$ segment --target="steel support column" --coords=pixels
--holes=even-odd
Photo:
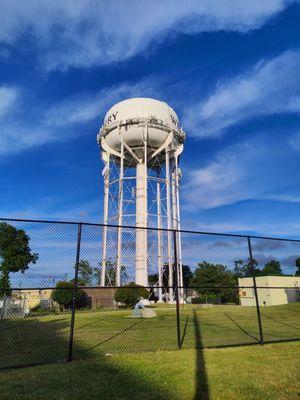
[[[124,142],[123,135],[121,135],[121,151],[120,166],[119,179],[118,202],[118,226],[117,245],[116,280],[116,286],[120,286],[121,282],[121,273],[122,251],[122,233],[123,211],[123,185],[124,163]]]
[[[169,148],[166,148],[165,152],[166,168],[166,194],[167,200],[166,198],[167,206],[167,230],[168,228],[167,237],[167,245],[168,263],[169,279],[168,283],[169,287],[169,300],[173,302],[173,272],[172,251],[171,220],[171,202],[170,195],[171,197],[170,182],[170,161]]]
[[[160,229],[162,228],[161,213],[161,193],[160,182],[158,179],[157,184],[157,225],[158,229],[157,233],[158,259],[158,282],[159,290],[158,288],[159,298],[160,303],[162,300],[162,289],[163,281],[162,276],[163,272],[162,267],[163,269],[162,256],[162,232]],[[159,178],[160,174],[160,168],[159,166],[157,173],[157,177]]]
[[[107,233],[108,213],[109,191],[110,166],[110,156],[108,152],[105,168],[104,171],[104,218],[103,237],[102,258],[101,280],[100,284],[101,286],[105,286],[106,269],[107,257]]]
[[[148,225],[147,216],[148,216],[147,193],[147,144],[147,125],[146,128],[146,133],[143,139],[144,140],[143,153],[143,162],[137,164],[136,169],[136,246],[135,265],[136,269],[135,274],[135,283],[145,286],[148,286],[148,256],[147,229],[145,229]]]

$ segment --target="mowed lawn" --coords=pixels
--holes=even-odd
[[[125,353],[148,352],[167,350],[177,350],[176,319],[174,306],[161,305],[154,308],[157,316],[151,319],[131,318],[131,310],[116,310],[80,311],[76,312],[74,340],[74,359],[91,359],[98,358],[104,355],[117,355]],[[0,368],[6,368],[48,362],[63,361],[67,358],[70,326],[70,313],[63,313],[58,315],[35,316],[22,319],[5,320],[0,322],[0,341],[2,350],[0,354]],[[259,340],[257,317],[255,308],[229,305],[220,305],[209,308],[203,308],[191,305],[184,305],[181,309],[180,315],[181,341],[182,349],[188,349],[229,345],[248,344],[256,344]],[[264,337],[265,341],[271,341],[300,338],[300,302],[286,305],[261,308]]]
[[[299,389],[300,373],[299,364],[300,342],[268,344],[263,346],[249,346],[219,349],[163,351],[143,353],[117,354],[96,359],[47,365],[4,371],[0,372],[0,386],[1,400],[56,399],[54,400],[72,399],[76,400],[93,399],[109,400],[113,399],[132,400],[236,400],[294,400],[299,399]]]

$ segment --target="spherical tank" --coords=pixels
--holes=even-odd
[[[111,150],[119,151],[121,146],[121,137],[122,135],[127,145],[132,148],[142,146],[147,135],[147,146],[155,149],[163,145],[167,138],[170,131],[173,132],[172,144],[175,149],[178,146],[183,142],[185,135],[181,128],[177,114],[167,103],[149,98],[132,98],[120,102],[116,104],[106,113],[103,126],[101,131],[101,135],[105,140],[106,143]],[[147,124],[147,133],[145,128]]]

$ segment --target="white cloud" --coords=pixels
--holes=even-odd
[[[300,113],[300,51],[287,51],[279,56],[270,60],[262,60],[252,68],[246,72],[229,80],[219,82],[214,92],[206,99],[186,110],[184,118],[184,125],[186,130],[193,135],[200,137],[211,137],[222,135],[226,129],[234,125],[254,117],[270,115],[280,113]]]
[[[155,91],[151,78],[134,83],[122,83],[122,84],[104,88],[94,94],[83,94],[70,97],[63,101],[52,106],[51,108],[43,110],[35,110],[34,116],[28,115],[17,115],[12,121],[10,118],[3,118],[1,129],[0,142],[0,156],[19,153],[20,151],[52,142],[65,140],[80,135],[82,131],[79,124],[83,124],[100,117],[115,103],[129,97],[148,96],[157,96],[157,91]],[[11,95],[11,100],[3,103],[3,109],[9,110],[9,105],[13,104],[13,96]],[[94,134],[96,139],[97,128],[100,128],[102,121],[99,120],[99,123],[95,123],[95,130]],[[0,92],[0,117],[1,115],[1,90]],[[25,114],[29,112],[25,109]]]
[[[11,111],[13,110],[17,102],[18,98],[18,90],[14,87],[4,86],[0,86],[0,118],[3,117]]]
[[[196,219],[195,217],[191,219],[185,218],[183,220],[182,229],[206,232],[235,233],[249,233],[257,235],[268,236],[299,238],[300,222],[295,220],[294,214],[289,218],[284,217],[284,215],[278,215],[277,218],[272,217],[266,218],[264,217],[254,218],[249,209],[245,214],[236,212],[228,217],[226,214],[218,215],[218,218],[204,217],[202,213]]]
[[[186,183],[183,187],[183,193],[184,207],[189,210],[198,211],[202,209],[208,209],[236,203],[244,200],[263,199],[270,199],[297,203],[300,199],[300,193],[294,192],[295,186],[295,171],[299,162],[296,155],[292,155],[286,142],[282,140],[267,138],[274,135],[270,132],[267,136],[262,134],[260,138],[254,137],[247,142],[237,144],[225,149],[217,154],[214,159],[205,167],[187,172]]]
[[[89,94],[71,97],[54,106],[46,112],[44,121],[46,125],[54,127],[71,125],[90,121],[101,116],[104,112],[108,111],[108,108],[118,101],[120,101],[129,97],[150,96],[157,96],[157,90],[154,89],[154,84],[151,78],[147,78],[136,83],[132,83],[124,82],[120,84],[109,87],[106,87],[94,94]]]
[[[112,0],[108,1],[86,0],[66,0],[58,2],[50,0],[28,0],[20,5],[19,0],[2,0],[0,19],[0,42],[11,45],[17,45],[19,39],[26,37],[39,49],[39,60],[48,70],[59,69],[65,69],[69,67],[87,67],[93,65],[103,65],[127,59],[142,52],[151,45],[161,42],[170,33],[183,33],[192,34],[210,31],[222,30],[244,32],[258,28],[275,15],[284,9],[292,1],[288,0],[253,0],[249,2],[242,0],[234,0],[234,7],[231,0],[187,0],[183,2],[171,0],[134,0],[128,1]]]

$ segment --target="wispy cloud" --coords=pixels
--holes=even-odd
[[[134,0],[128,2],[113,0],[107,2],[92,0],[80,0],[75,2],[71,0],[64,0],[64,2],[27,0],[20,8],[19,0],[4,0],[1,7],[6,10],[0,15],[0,41],[5,44],[15,45],[25,36],[38,50],[38,57],[41,64],[49,70],[64,69],[71,67],[87,67],[93,65],[105,65],[127,59],[142,52],[148,48],[159,44],[170,34],[182,33],[193,34],[210,31],[232,31],[245,32],[258,28],[275,15],[284,9],[292,1],[286,0],[253,0],[249,3],[242,0],[236,0],[233,7],[231,0],[208,1],[188,0],[181,2],[170,0],[161,1],[155,0],[142,1]]]
[[[17,88],[13,87],[5,86],[0,86],[0,118],[5,116],[15,108],[19,95]]]
[[[157,96],[157,91],[154,87],[154,82],[151,77],[134,83],[124,82],[120,84],[109,87],[105,87],[96,93],[76,96],[69,98],[47,110],[44,117],[44,123],[48,126],[54,127],[67,126],[88,122],[98,118],[112,106],[115,102],[120,101],[129,97],[150,96]]]
[[[60,196],[53,196],[46,199],[40,198],[37,200],[33,198],[27,207],[16,209],[13,203],[1,207],[1,217],[10,218],[44,219],[64,221],[69,221],[102,222],[101,215],[103,206],[101,201],[101,197],[92,198],[89,200],[76,200],[63,194]]]
[[[271,220],[266,218],[253,219],[250,213],[246,216],[236,212],[235,215],[228,218],[224,215],[220,216],[217,221],[209,221],[206,217],[204,222],[202,213],[200,214],[197,220],[185,218],[182,225],[182,229],[190,230],[192,226],[195,231],[209,232],[253,234],[258,235],[280,237],[287,237],[299,239],[300,222],[295,221],[294,217],[289,220],[278,217],[277,219],[271,218]]]
[[[233,78],[219,82],[214,90],[208,98],[201,101],[197,104],[191,106],[185,111],[184,124],[185,128],[193,135],[201,138],[221,136],[229,128],[237,124],[248,120],[252,118],[282,113],[300,113],[300,51],[288,51],[270,60],[262,60],[253,67]]]
[[[188,172],[187,182],[183,189],[183,197],[186,209],[197,210],[213,208],[236,203],[244,200],[263,199],[270,199],[286,201],[300,201],[299,193],[294,193],[295,169],[299,163],[297,159],[297,154],[292,155],[287,142],[283,139],[275,138],[275,132],[257,135],[247,142],[238,143],[219,152],[212,161],[202,168],[192,170]]]
[[[66,140],[81,134],[82,130],[82,125],[102,116],[115,102],[120,101],[128,97],[151,96],[157,95],[151,78],[140,81],[136,83],[125,82],[119,85],[104,88],[95,93],[75,95],[53,105],[47,109],[39,109],[38,105],[34,105],[34,117],[30,115],[30,107],[24,107],[23,114],[17,114],[13,120],[9,118],[3,118],[1,130],[0,143],[0,156],[14,154],[24,150],[42,145],[47,143]],[[8,111],[9,107],[13,104],[15,90],[10,92],[8,89],[3,92],[3,113]],[[0,113],[1,111],[1,90],[0,92]],[[102,120],[95,124],[100,127]],[[25,97],[23,101],[25,104]]]

